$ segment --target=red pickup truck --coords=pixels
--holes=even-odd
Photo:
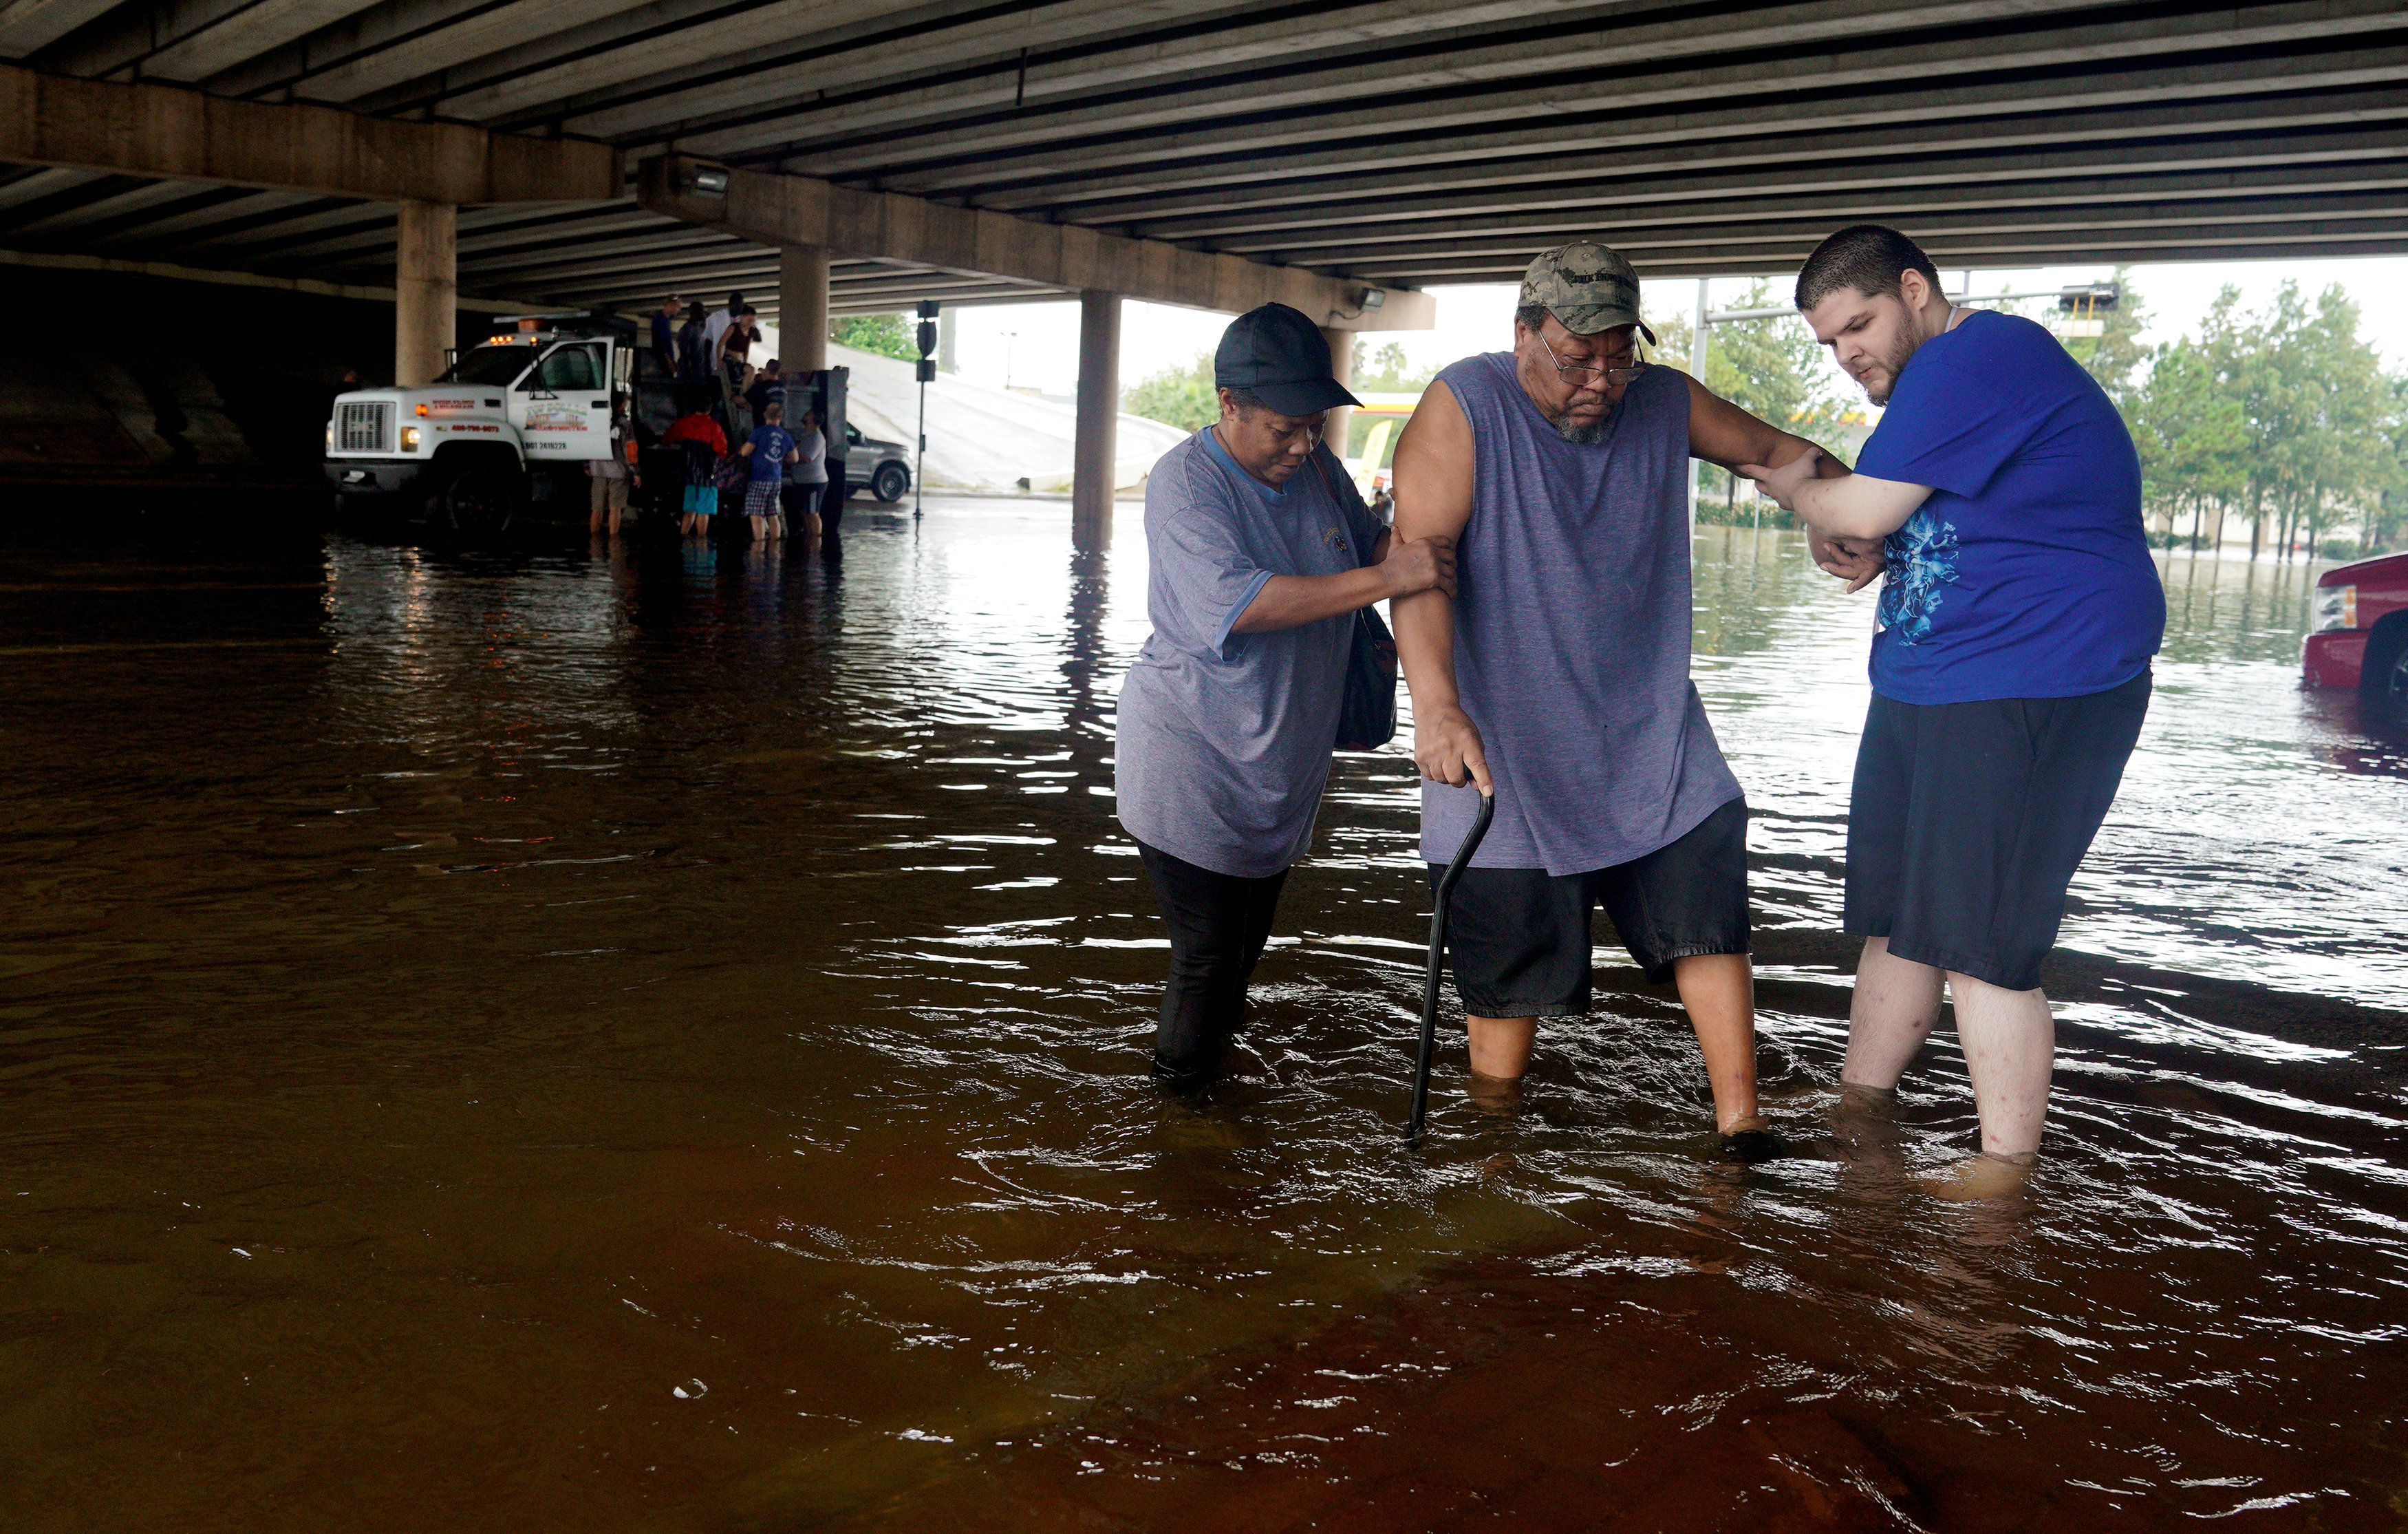
[[[2310,629],[2303,650],[2303,681],[2310,686],[2354,688],[2391,718],[2408,718],[2408,554],[2396,554],[2338,566],[2323,574],[2313,593]]]

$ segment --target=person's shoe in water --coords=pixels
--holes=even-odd
[[[2036,1152],[2005,1156],[1984,1153],[1971,1156],[1939,1174],[1915,1180],[1923,1191],[1935,1197],[1951,1201],[1977,1201],[2008,1197],[2022,1192],[2038,1161]]]
[[[1182,1095],[1193,1095],[1211,1084],[1217,1073],[1211,1064],[1174,1061],[1157,1051],[1152,1055],[1151,1073],[1168,1091]]]
[[[1767,1118],[1757,1115],[1739,1121],[1718,1137],[1718,1154],[1727,1160],[1750,1165],[1781,1158],[1788,1154],[1788,1146]]]

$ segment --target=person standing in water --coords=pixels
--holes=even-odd
[[[1336,738],[1355,610],[1397,595],[1454,588],[1451,543],[1441,537],[1398,542],[1369,513],[1340,464],[1319,439],[1328,409],[1357,401],[1333,379],[1327,341],[1304,313],[1274,303],[1243,314],[1226,330],[1213,359],[1221,418],[1167,453],[1147,479],[1148,637],[1119,694],[1115,785],[1119,821],[1135,839],[1171,938],[1170,973],[1160,1007],[1154,1071],[1181,1087],[1208,1082],[1245,1014],[1247,984],[1268,939],[1287,870],[1307,853]]]
[[[745,507],[755,543],[782,538],[785,525],[781,499],[786,462],[796,450],[797,440],[781,426],[782,404],[774,398],[762,407],[763,423],[752,430],[737,452],[750,462]]]
[[[1535,257],[1520,288],[1512,350],[1470,357],[1443,369],[1423,395],[1395,454],[1397,537],[1457,539],[1461,592],[1432,588],[1395,603],[1398,649],[1414,705],[1416,760],[1424,775],[1422,854],[1435,872],[1454,855],[1472,821],[1476,791],[1495,794],[1495,822],[1453,896],[1451,957],[1476,1078],[1511,1082],[1526,1072],[1541,1021],[1591,1011],[1591,913],[1599,903],[1651,982],[1673,982],[1699,1040],[1725,1153],[1754,1159],[1778,1150],[1756,1101],[1744,800],[1690,679],[1690,524],[1685,487],[1691,455],[1719,464],[1813,462],[1813,445],[1753,418],[1683,372],[1642,361],[1638,275],[1618,252],[1578,240]]]
[[[1946,987],[1979,1110],[1982,1154],[1955,1179],[1954,1191],[1975,1195],[2012,1184],[2037,1155],[2053,1073],[2054,1025],[2040,965],[2055,943],[2071,880],[2111,807],[2145,716],[2167,609],[2142,523],[2140,466],[2130,436],[2103,390],[2046,329],[2026,318],[1952,306],[1926,252],[1894,229],[1858,224],[1835,233],[1809,258],[1797,281],[1795,304],[1839,363],[1885,410],[1851,478],[1810,480],[1801,463],[1743,468],[1823,538],[1867,541],[1864,552],[1839,572],[1860,585],[1886,566],[1869,667],[1873,689],[1855,770],[1847,838],[1843,931],[1864,939],[1852,1003],[1843,1089],[1886,1097],[1934,1026]]]

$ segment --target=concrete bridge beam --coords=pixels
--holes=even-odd
[[[1074,549],[1097,552],[1110,547],[1117,472],[1118,365],[1121,337],[1122,295],[1106,291],[1087,290],[1081,293],[1080,364],[1076,393],[1073,456],[1072,524]]]
[[[1113,293],[1130,298],[1237,314],[1271,301],[1289,303],[1321,325],[1343,329],[1427,329],[1435,324],[1435,302],[1426,293],[1389,289],[1369,302],[1373,284],[1163,242],[1111,236],[1081,225],[1056,224],[897,194],[862,192],[810,177],[722,167],[677,155],[644,161],[638,172],[638,200],[653,211],[765,245],[822,247],[843,256],[906,262],[951,273],[1004,277],[1063,290]],[[701,191],[695,172],[708,169],[722,190]]]
[[[781,245],[779,253],[779,352],[781,367],[788,371],[818,371],[827,367],[830,283],[830,257],[826,248],[813,245]]]
[[[336,108],[210,96],[174,85],[123,84],[42,74],[15,65],[0,64],[0,161],[380,200],[408,199],[452,204],[609,200],[624,195],[622,157],[610,144],[498,134],[464,124],[371,118]]]
[[[445,351],[455,343],[457,329],[456,304],[457,208],[451,204],[405,199],[399,205],[396,278],[394,372],[396,385],[412,388],[431,381],[445,369]]]

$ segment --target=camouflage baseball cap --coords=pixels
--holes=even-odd
[[[1575,240],[1541,253],[1529,264],[1521,286],[1518,308],[1542,307],[1573,335],[1591,336],[1620,325],[1636,324],[1651,345],[1656,338],[1639,315],[1640,281],[1630,263],[1616,251],[1590,241]]]

